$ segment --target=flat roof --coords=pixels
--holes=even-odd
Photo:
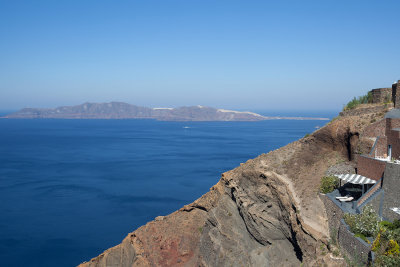
[[[392,110],[386,113],[385,118],[396,118],[400,119],[400,109],[392,109]]]

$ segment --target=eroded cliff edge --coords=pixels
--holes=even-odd
[[[157,218],[131,233],[118,245],[108,250],[80,266],[275,266],[299,266],[301,262],[307,266],[325,263],[339,266],[345,263],[334,259],[320,249],[328,244],[329,233],[324,206],[319,198],[318,189],[321,178],[329,168],[341,163],[353,161],[357,154],[368,150],[373,143],[374,131],[379,131],[382,118],[387,107],[383,106],[373,109],[365,109],[361,112],[349,113],[339,117],[312,134],[277,150],[259,156],[222,175],[220,181],[198,200],[167,216]]]

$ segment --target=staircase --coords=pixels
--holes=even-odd
[[[377,183],[366,192],[357,202],[357,208],[360,208],[361,205],[371,198],[381,190],[378,189],[381,189],[382,177],[381,179],[377,181]]]

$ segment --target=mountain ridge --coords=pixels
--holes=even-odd
[[[276,119],[311,120],[328,120],[328,118],[295,117],[263,116],[254,112],[246,111],[239,111],[223,109],[219,109],[203,106],[187,106],[175,108],[153,108],[137,106],[123,102],[93,103],[87,102],[82,104],[73,106],[62,106],[55,108],[24,108],[20,110],[1,117],[1,118],[18,119],[33,119],[40,118],[63,119],[153,119],[163,121],[256,121]]]

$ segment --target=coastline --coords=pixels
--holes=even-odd
[[[251,122],[256,120],[166,120],[151,118],[111,118],[101,117],[97,118],[79,117],[74,118],[62,117],[38,117],[40,118],[34,117],[12,117],[2,116],[0,119],[54,119],[77,120],[92,120],[90,119],[97,120],[149,120],[166,121],[177,122],[175,121],[188,122],[211,122],[215,121],[220,122]],[[316,120],[327,121],[331,120],[329,118],[319,117],[266,117],[264,118],[256,121],[275,120]]]

